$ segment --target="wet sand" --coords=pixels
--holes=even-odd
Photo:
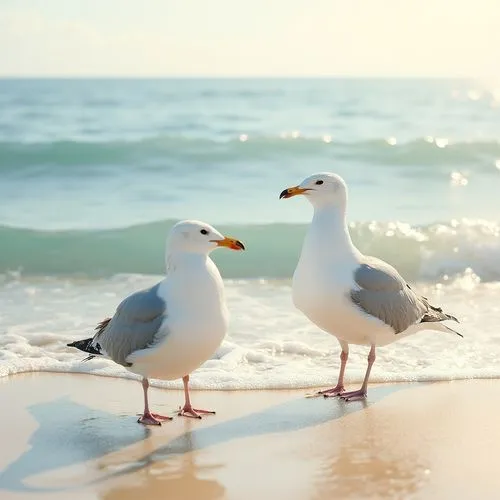
[[[217,415],[198,420],[177,417],[159,427],[146,428],[136,423],[136,413],[142,409],[142,391],[138,382],[85,375],[53,374],[23,374],[0,379],[1,423],[0,470],[0,500],[22,499],[191,500],[237,500],[276,499],[299,500],[345,498],[416,499],[471,498],[492,499],[500,497],[500,476],[495,455],[500,446],[498,411],[500,403],[500,384],[495,380],[380,385],[372,387],[367,402],[345,403],[336,399],[304,398],[305,391],[240,391],[228,392],[192,391],[193,406],[217,410]],[[151,389],[151,402],[155,411],[171,413],[182,403],[182,392]]]

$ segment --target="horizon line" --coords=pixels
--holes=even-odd
[[[184,75],[180,74],[164,75],[129,75],[125,74],[109,75],[77,75],[65,74],[30,75],[0,74],[0,80],[6,80],[23,79],[27,80],[34,79],[68,79],[75,80],[98,79],[128,79],[145,80],[149,79],[194,80],[202,79],[223,80],[234,80],[297,79],[380,79],[407,79],[438,80],[465,79],[471,80],[488,79],[492,79],[492,76],[452,75],[376,75],[352,75],[348,74],[316,75],[227,75]]]

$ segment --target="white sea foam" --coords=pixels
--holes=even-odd
[[[226,283],[231,317],[230,333],[213,357],[192,374],[192,388],[197,389],[236,389],[301,388],[329,385],[335,382],[339,363],[339,347],[334,337],[320,331],[291,305],[290,282],[239,281]],[[158,277],[135,275],[121,275],[110,280],[74,281],[51,278],[17,278],[8,280],[0,286],[0,377],[26,372],[46,371],[80,373],[114,377],[137,378],[132,374],[108,360],[98,359],[83,363],[84,353],[65,346],[68,342],[89,336],[97,322],[111,314],[120,300],[136,289],[153,284]],[[420,292],[459,318],[462,322],[457,327],[466,338],[427,331],[378,350],[377,360],[372,372],[372,381],[414,381],[494,377],[500,376],[500,332],[497,327],[500,317],[500,308],[497,297],[500,292],[500,283],[481,283],[477,276],[469,271],[458,278],[433,285],[418,286]],[[367,348],[353,346],[351,350],[346,376],[348,382],[359,382],[365,373]],[[171,388],[181,388],[181,381],[167,382],[153,381],[153,385]]]

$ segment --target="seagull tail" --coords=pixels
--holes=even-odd
[[[435,307],[431,305],[427,302],[429,308],[426,314],[421,318],[421,323],[433,323],[433,326],[429,325],[430,329],[442,331],[447,332],[451,332],[463,338],[462,334],[445,325],[440,322],[445,321],[453,321],[459,323],[459,321],[456,317],[446,313],[439,307]]]
[[[82,361],[87,361],[93,359],[94,357],[103,355],[100,345],[98,343],[94,345],[93,342],[93,337],[81,340],[80,340],[67,344],[68,347],[74,347],[86,353],[91,354]]]
[[[443,324],[439,324],[448,332],[453,333],[461,337],[462,338],[464,337],[463,334],[462,334],[455,330]]]
[[[463,335],[457,331],[440,322],[433,322],[432,325],[428,325],[428,328],[432,330],[445,332],[446,333],[453,333],[463,338]],[[423,325],[425,329],[425,327],[423,324],[422,327]]]

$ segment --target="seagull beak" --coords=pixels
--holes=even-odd
[[[279,197],[281,199],[286,199],[290,198],[294,196],[303,194],[308,191],[310,190],[306,188],[302,188],[298,186],[293,186],[295,187],[288,188],[282,191]]]
[[[241,251],[241,250],[245,250],[243,243],[236,239],[228,237],[224,237],[224,239],[220,240],[210,240],[213,242],[219,247],[226,247],[232,250]]]

